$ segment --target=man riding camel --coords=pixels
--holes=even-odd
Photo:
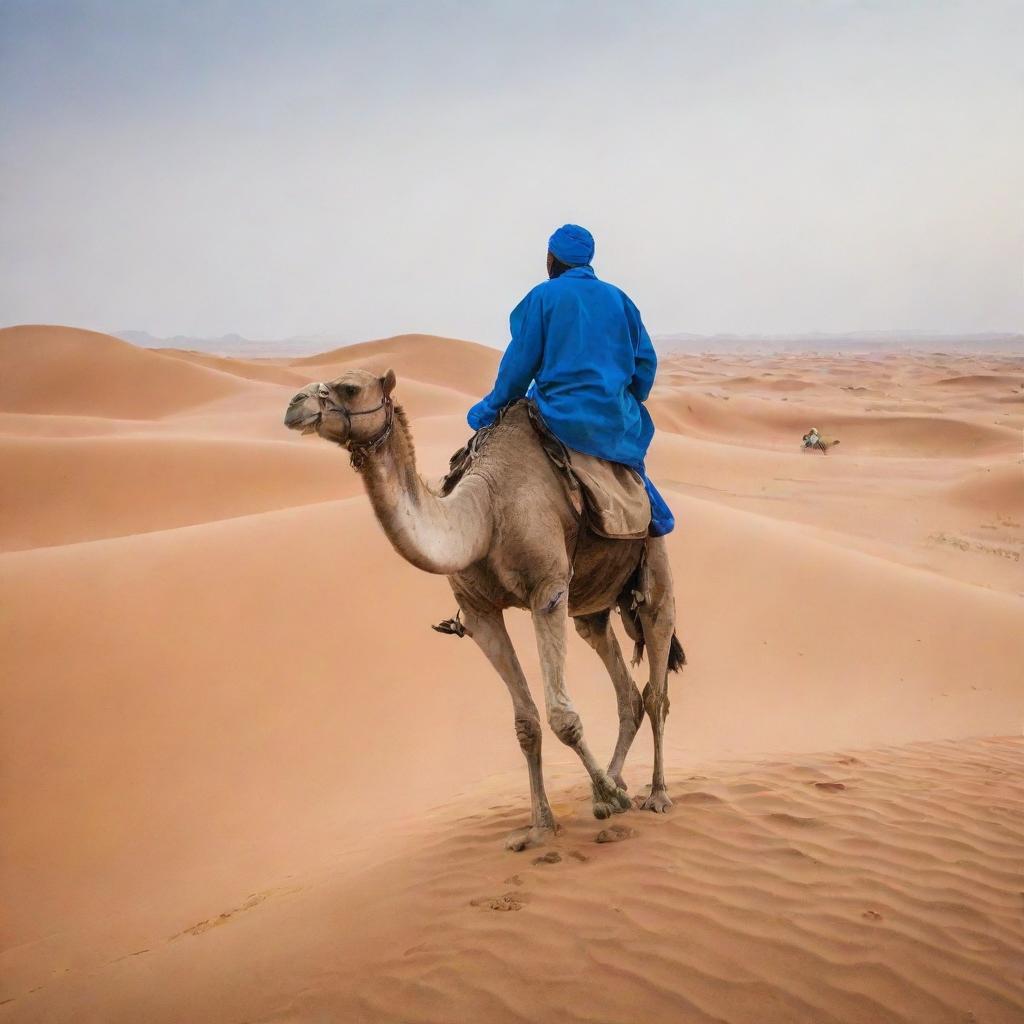
[[[597,278],[591,264],[595,249],[594,237],[582,226],[567,224],[555,231],[548,241],[547,267],[549,280],[535,286],[510,315],[511,340],[500,364],[493,391],[470,409],[467,419],[474,431],[493,424],[503,406],[524,395],[534,400],[548,428],[568,448],[630,467],[642,477],[651,505],[650,535],[663,536],[674,528],[674,516],[646,473],[644,460],[655,429],[644,404],[656,378],[657,356],[636,306],[620,289]]]
[[[818,450],[827,455],[829,448],[839,444],[838,440],[824,438],[818,431],[817,427],[811,427],[809,432],[802,436],[802,449]]]

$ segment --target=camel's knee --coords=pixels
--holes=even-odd
[[[538,604],[539,610],[546,614],[551,614],[561,607],[566,607],[567,589],[563,586],[546,590],[543,597]]]
[[[517,716],[515,720],[515,727],[517,739],[524,754],[532,754],[539,750],[541,742],[541,729],[539,717],[535,716]]]
[[[664,721],[669,712],[670,704],[667,686],[655,688],[649,682],[644,690],[642,704],[647,713],[654,722]]]
[[[535,614],[537,613],[550,614],[559,609],[567,610],[568,604],[568,585],[567,578],[559,575],[554,575],[537,584],[532,590],[530,604]]]
[[[559,740],[568,746],[575,747],[581,742],[583,733],[581,720],[577,712],[570,708],[555,707],[548,710],[548,719],[550,727]]]

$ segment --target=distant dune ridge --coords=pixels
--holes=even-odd
[[[1024,334],[1013,332],[989,332],[949,334],[925,331],[857,331],[837,333],[821,332],[764,335],[756,334],[723,334],[707,335],[680,333],[659,335],[655,340],[662,350],[668,352],[816,352],[820,353],[857,352],[964,352],[984,355],[998,353],[1013,356],[1024,352]]]
[[[747,351],[776,352],[929,351],[1020,354],[1024,349],[1024,334],[1011,332],[990,332],[950,334],[924,331],[856,331],[839,333],[811,332],[788,334],[700,334],[680,332],[658,334],[653,341],[662,352],[734,352]],[[235,333],[214,337],[199,337],[182,335],[161,338],[140,330],[123,330],[114,333],[118,338],[146,348],[181,348],[219,355],[250,357],[260,355],[308,355],[352,343],[341,334],[329,333],[298,335],[283,339],[251,339]]]
[[[77,414],[102,417],[154,419],[236,393],[240,388],[230,376],[183,364],[171,364],[163,355],[145,351],[106,335],[74,329],[31,326],[0,329],[0,363],[4,372],[0,380],[0,409],[5,412]]]
[[[546,850],[508,854],[498,838],[527,816],[525,780],[504,687],[470,641],[441,638],[428,627],[454,610],[448,583],[410,568],[388,547],[343,450],[284,430],[283,410],[296,388],[355,366],[398,373],[397,397],[411,417],[421,472],[435,480],[466,436],[465,410],[492,382],[500,352],[471,342],[412,334],[302,355],[252,349],[241,356],[192,351],[189,338],[163,350],[65,326],[0,329],[0,675],[3,682],[0,1022],[437,1021],[794,1024],[1019,1024],[1024,1018],[1024,461],[1024,356],[1019,351],[729,352],[666,355],[649,405],[659,429],[648,464],[680,521],[669,543],[688,667],[673,683],[667,736],[673,809],[665,819],[630,811],[602,839],[578,765],[546,735],[549,790],[565,832]],[[571,687],[595,751],[609,754],[616,728],[615,701],[599,661],[574,638],[568,655]],[[510,614],[509,626],[539,701],[537,660],[524,615]],[[649,771],[650,745],[639,742],[625,773],[635,792]],[[843,443],[826,456],[798,447],[810,425]]]

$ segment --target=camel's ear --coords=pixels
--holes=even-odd
[[[396,376],[393,369],[388,369],[385,375],[380,378],[381,387],[384,395],[389,396],[395,387],[397,382]]]

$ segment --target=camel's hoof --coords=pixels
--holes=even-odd
[[[654,790],[646,797],[637,797],[637,807],[644,810],[648,810],[657,813],[666,813],[672,807],[672,802],[665,789]]]
[[[628,795],[624,789],[618,787],[612,780],[608,779],[607,783],[595,783],[593,789],[593,812],[595,817],[602,820],[610,817],[611,815],[621,813],[631,808],[632,804]]]
[[[508,850],[515,852],[521,852],[528,849],[544,845],[551,838],[557,835],[559,830],[557,825],[550,827],[531,826],[511,832],[506,839],[505,845]]]

